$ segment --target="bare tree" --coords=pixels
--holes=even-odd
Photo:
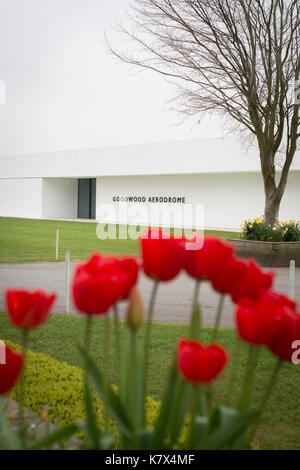
[[[277,219],[281,200],[286,186],[289,170],[296,150],[299,133],[299,112],[300,90],[297,101],[294,87],[299,85],[300,59],[300,0],[135,0],[130,7],[130,28],[121,27],[122,33],[140,46],[133,55],[116,48],[107,40],[110,51],[122,61],[160,73],[172,81],[177,88],[177,108],[188,116],[209,112],[218,113],[231,118],[232,130],[242,132],[257,139],[265,193],[265,215],[267,223],[273,225]],[[280,171],[275,174],[279,155],[282,163]]]

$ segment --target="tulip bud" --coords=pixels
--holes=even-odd
[[[126,316],[126,320],[129,326],[133,328],[137,328],[143,324],[144,320],[144,308],[142,299],[138,289],[137,288],[133,288],[131,292],[129,297],[130,301],[128,307]]]

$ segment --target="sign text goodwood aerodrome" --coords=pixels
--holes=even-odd
[[[141,196],[113,196],[112,200],[114,201],[112,202],[123,202],[144,203],[175,203],[179,204],[180,203],[185,204],[186,202],[186,197],[184,196],[147,196],[149,197]]]

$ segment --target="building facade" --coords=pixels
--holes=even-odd
[[[203,205],[204,225],[207,229],[219,229],[238,230],[243,220],[262,215],[264,208],[264,192],[259,160],[258,149],[254,147],[247,151],[242,149],[240,143],[233,138],[220,138],[137,145],[94,149],[65,151],[28,155],[0,157],[0,216],[54,219],[93,219],[114,223],[123,223],[120,202],[141,204],[150,210],[151,206],[158,204],[162,207],[178,205]],[[299,150],[295,156],[289,175],[287,186],[281,205],[280,218],[300,220],[300,155]],[[147,215],[136,216],[133,223],[147,224]],[[109,220],[104,220],[105,207],[115,207]]]

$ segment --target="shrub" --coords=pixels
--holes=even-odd
[[[242,229],[241,237],[247,240],[251,240],[273,242],[279,242],[300,241],[300,223],[293,220],[287,221],[278,221],[274,227],[266,224],[264,217],[257,217],[252,220],[247,220],[241,225]]]
[[[69,365],[65,362],[60,362],[42,353],[38,353],[27,350],[26,355],[26,364],[24,378],[25,382],[24,401],[24,406],[37,414],[41,415],[44,410],[47,409],[50,421],[59,425],[68,425],[75,421],[83,421],[85,417],[83,370],[78,367]],[[159,402],[155,401],[151,397],[147,397],[146,410],[147,423],[149,427],[153,426],[156,419],[159,408]],[[95,404],[97,423],[100,427],[104,427],[104,422],[103,405],[95,393],[93,400]],[[15,387],[9,396],[17,401],[19,391],[19,387]],[[114,432],[117,435],[117,429],[113,422],[110,422]],[[7,342],[16,350],[20,349],[20,346]],[[80,432],[79,436],[83,437]]]

